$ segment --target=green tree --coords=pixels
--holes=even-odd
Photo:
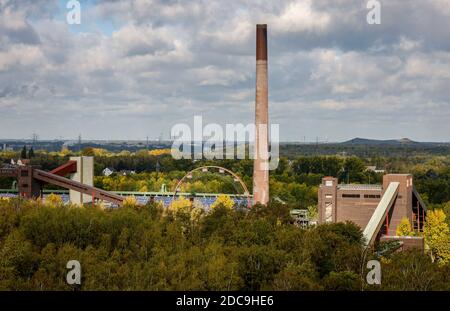
[[[35,157],[35,154],[33,148],[32,146],[28,152],[28,158],[30,159]]]
[[[343,271],[337,272],[333,271],[323,279],[323,281],[325,290],[340,291],[355,291],[360,289],[361,283],[360,276],[356,273],[352,271]]]
[[[362,159],[354,156],[347,158],[345,161],[343,170],[339,179],[346,182],[353,183],[359,183],[364,181],[364,173],[366,169],[365,165]]]
[[[309,262],[304,262],[300,264],[295,264],[294,262],[290,262],[279,273],[275,275],[274,279],[273,286],[275,290],[287,291],[300,290],[304,291],[319,290],[321,289],[317,275],[314,265]]]
[[[94,156],[95,154],[94,148],[90,147],[87,147],[83,148],[83,149],[81,153],[84,156]]]
[[[382,275],[381,290],[392,291],[419,291],[442,290],[450,290],[450,269],[446,266],[437,265],[432,263],[429,256],[425,254],[421,250],[413,249],[400,252],[396,252],[387,260],[382,260]]]
[[[23,159],[27,159],[27,149],[25,145],[24,145],[21,151],[20,158]]]

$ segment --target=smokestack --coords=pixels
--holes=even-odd
[[[266,205],[269,200],[269,190],[268,149],[268,70],[267,37],[267,24],[258,24],[256,28],[256,79],[255,118],[255,139],[253,181],[253,195],[254,203],[260,203]]]

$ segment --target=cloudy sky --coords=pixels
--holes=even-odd
[[[66,20],[66,0],[0,0],[0,138],[28,138],[36,132],[41,139],[76,138],[80,132],[85,139],[142,139],[159,137],[161,132],[167,139],[171,128],[176,123],[192,123],[194,115],[202,115],[205,122],[248,124],[253,121],[255,70],[255,23],[268,23],[270,122],[280,124],[281,140],[319,140],[340,141],[356,137],[378,138],[382,139],[407,137],[420,141],[450,141],[450,0],[381,0],[381,25],[369,25],[366,21],[366,0],[309,0],[287,1],[235,0],[226,1],[210,0],[188,1],[148,0],[93,1],[81,0],[81,25],[69,25]]]

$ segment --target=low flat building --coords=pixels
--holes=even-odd
[[[115,172],[114,169],[106,167],[106,168],[102,170],[102,175],[108,177],[114,173]]]

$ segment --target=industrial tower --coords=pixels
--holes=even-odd
[[[253,191],[254,203],[260,203],[266,205],[269,200],[269,163],[268,140],[268,64],[267,41],[267,25],[259,23],[256,27],[256,83],[255,106],[255,137],[253,183]]]

